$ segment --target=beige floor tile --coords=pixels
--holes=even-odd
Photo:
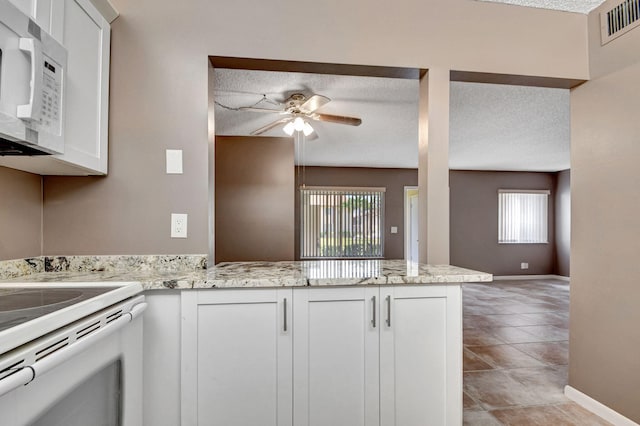
[[[551,342],[531,343],[513,344],[512,346],[525,353],[545,363],[555,365],[568,365],[568,353],[569,347],[568,342],[562,342]]]
[[[575,403],[572,402],[556,406],[566,414],[578,424],[582,426],[611,426],[611,423],[608,422],[589,411]]]
[[[561,410],[553,406],[538,406],[534,407],[527,407],[497,410],[489,412],[504,425],[525,426],[577,426],[577,424]]]
[[[476,328],[470,328],[464,330],[463,337],[463,342],[465,346],[483,346],[504,344],[505,342],[499,339],[492,333],[490,329]]]
[[[493,346],[477,346],[466,349],[471,352],[484,361],[497,368],[507,368],[530,367],[543,366],[543,363],[528,355],[509,345],[497,345]]]
[[[464,391],[466,392],[486,410],[501,408],[536,404],[538,400],[538,395],[531,391],[528,387],[510,377],[501,370],[478,372],[470,372],[464,373]]]
[[[467,348],[463,348],[463,371],[471,371],[490,370],[494,368],[494,367],[486,362],[480,357]]]
[[[494,417],[489,413],[485,411],[464,411],[463,416],[463,426],[501,426],[502,424]]]

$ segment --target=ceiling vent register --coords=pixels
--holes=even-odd
[[[600,13],[601,23],[601,44],[604,45],[616,38],[639,26],[640,24],[640,0],[624,0],[616,4],[607,10]]]

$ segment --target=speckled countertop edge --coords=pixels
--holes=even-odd
[[[457,284],[465,282],[490,282],[494,278],[489,274],[448,265],[428,265],[411,263],[403,260],[338,260],[275,262],[236,262],[222,263],[206,270],[206,255],[159,255],[137,256],[128,255],[123,256],[59,256],[0,262],[0,281],[12,283],[111,282],[139,282],[145,290],[201,289],[210,288],[258,288],[313,287],[367,285],[398,285]],[[27,272],[19,275],[20,270]]]

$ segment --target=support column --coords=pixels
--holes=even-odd
[[[449,151],[449,117],[450,69],[432,68],[420,79],[419,118],[419,165],[418,169],[419,193],[419,263],[440,264],[449,264],[449,163],[448,159]]]

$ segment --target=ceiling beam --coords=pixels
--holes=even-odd
[[[355,65],[309,62],[276,60],[215,56],[209,56],[210,64],[215,68],[268,71],[291,72],[322,74],[343,75],[408,79],[418,80],[420,77],[420,69],[416,68],[389,67],[383,66]]]
[[[451,70],[450,74],[450,80],[460,82],[486,83],[497,84],[525,86],[570,89],[579,86],[587,80],[569,79],[548,77],[517,75],[462,71]]]

